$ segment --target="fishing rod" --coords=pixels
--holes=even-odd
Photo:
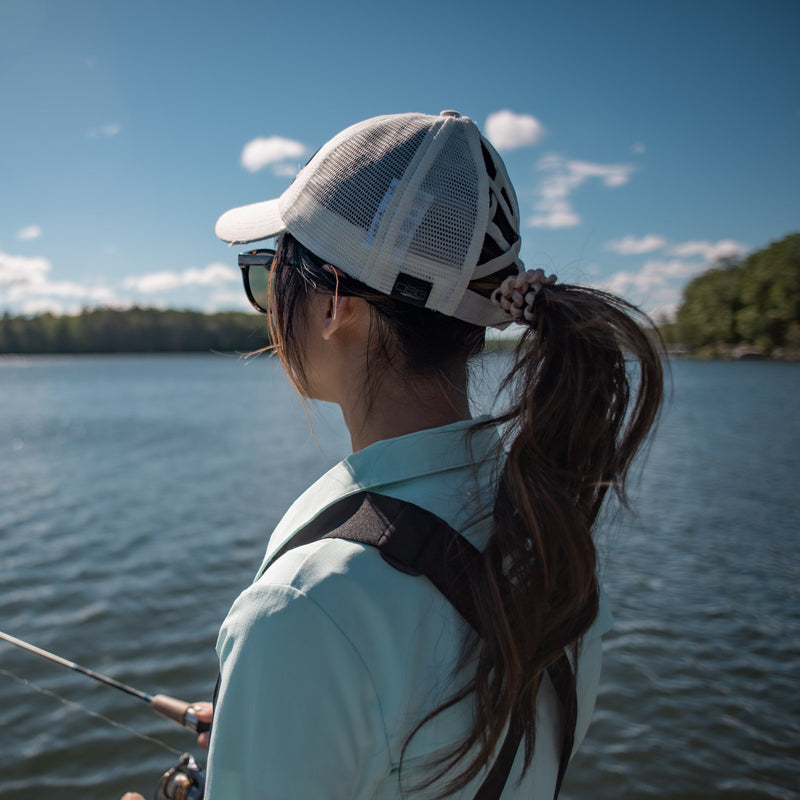
[[[173,697],[162,694],[151,695],[108,677],[5,633],[0,630],[0,638],[20,648],[79,673],[83,674],[101,683],[117,689],[148,703],[156,713],[177,723],[199,734],[209,730],[210,724],[198,720],[192,709],[192,705]]]
[[[110,687],[115,688],[148,703],[155,712],[199,734],[208,731],[211,726],[207,723],[199,721],[190,704],[164,694],[151,695],[17,638],[0,631],[0,639],[52,662],[89,677]],[[202,800],[204,794],[205,772],[188,753],[184,753],[176,766],[167,771],[160,780],[155,791],[155,800]]]

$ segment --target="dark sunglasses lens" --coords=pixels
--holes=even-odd
[[[268,307],[268,294],[269,272],[268,267],[260,265],[250,265],[247,269],[247,275],[250,299],[261,311],[266,312]]]
[[[269,278],[269,273],[276,251],[272,249],[258,249],[240,253],[238,257],[238,262],[241,269],[244,286],[249,301],[255,308],[263,313],[267,313],[267,294]]]

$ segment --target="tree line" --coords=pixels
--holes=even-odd
[[[659,328],[668,347],[693,355],[724,358],[742,348],[766,356],[800,359],[800,233],[794,233],[742,258],[726,258],[688,284],[673,322],[661,321]],[[269,344],[265,318],[252,313],[232,312],[208,314],[192,311],[161,310],[137,307],[125,310],[105,308],[86,310],[75,316],[40,315],[25,317],[6,314],[0,317],[0,354],[197,352],[220,351],[251,352]]]
[[[686,285],[674,322],[659,326],[667,345],[684,347],[690,354],[709,357],[723,357],[740,352],[780,358],[800,358],[800,233],[794,233],[744,257],[724,259]]]
[[[57,316],[49,313],[26,317],[6,314],[0,317],[0,354],[67,354],[187,352],[228,351],[251,352],[269,344],[265,317],[253,313],[231,312],[208,314],[191,311],[162,310],[135,307],[127,310],[104,308],[88,310],[73,316]]]

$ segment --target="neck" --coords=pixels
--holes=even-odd
[[[442,375],[399,381],[386,376],[371,399],[362,391],[352,393],[340,404],[346,424],[350,433],[353,452],[358,451],[378,441],[449,424],[470,418],[466,387],[466,372],[456,380],[449,379]]]

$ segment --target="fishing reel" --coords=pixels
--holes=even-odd
[[[205,786],[205,772],[188,753],[184,753],[176,766],[167,771],[162,777],[154,792],[154,800],[202,800]]]

